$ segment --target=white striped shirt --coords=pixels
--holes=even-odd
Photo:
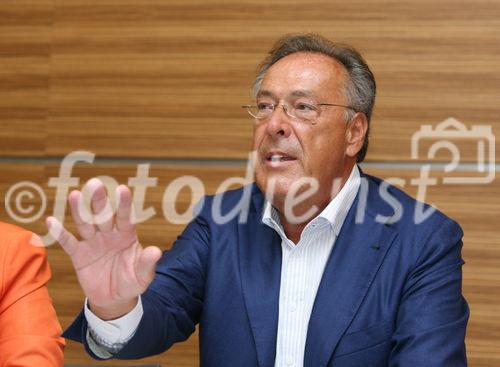
[[[317,291],[320,284],[325,266],[348,211],[352,205],[360,185],[360,174],[356,165],[352,171],[349,178],[341,190],[321,213],[307,224],[302,233],[299,242],[295,245],[285,234],[281,225],[277,211],[267,201],[262,221],[276,231],[281,236],[282,257],[281,280],[279,302],[279,316],[277,338],[275,367],[299,367],[303,366],[308,325]]]
[[[275,367],[298,367],[303,366],[304,353],[307,333],[307,329],[313,305],[325,266],[342,225],[358,191],[360,184],[360,176],[358,168],[354,166],[349,178],[340,191],[320,214],[308,223],[303,232],[297,245],[287,238],[280,223],[278,214],[269,202],[266,203],[262,221],[267,225],[276,230],[282,240],[282,260],[281,281],[279,303],[279,316],[276,352]],[[111,351],[116,352],[134,335],[142,317],[143,313],[142,305],[140,299],[138,305],[128,314],[116,320],[106,321],[100,319],[92,313],[85,302],[85,316],[89,325],[87,339],[90,349],[98,356],[105,359],[112,357]]]

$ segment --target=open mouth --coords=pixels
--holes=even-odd
[[[267,154],[266,153],[265,159],[266,157],[266,161],[273,163],[287,162],[296,160],[296,158],[287,154],[280,152],[271,152]]]

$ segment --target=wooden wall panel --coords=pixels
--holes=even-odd
[[[379,87],[368,160],[387,162],[408,162],[410,158],[410,138],[424,124],[434,125],[453,116],[467,125],[490,124],[494,133],[500,129],[500,32],[500,0],[393,1],[389,0],[318,1],[305,5],[301,1],[171,0],[2,0],[0,7],[0,157],[24,157],[28,158],[61,157],[75,150],[87,149],[102,157],[116,157],[125,165],[78,165],[74,173],[84,180],[98,174],[108,174],[124,182],[135,173],[135,167],[127,158],[246,159],[251,138],[251,123],[239,106],[248,101],[255,68],[275,40],[284,33],[313,31],[355,46],[365,55],[376,76]],[[428,199],[464,226],[464,290],[472,309],[467,339],[470,366],[500,366],[500,299],[496,295],[500,293],[500,237],[495,226],[500,210],[500,186],[498,180],[489,185],[430,187]],[[164,166],[156,164],[149,175],[159,177],[159,188],[148,190],[148,203],[156,209],[157,215],[137,228],[144,241],[168,248],[183,226],[167,223],[162,216],[160,203],[164,188],[178,175],[193,174],[203,179],[212,192],[225,177],[244,173],[241,167]],[[54,274],[50,289],[63,325],[67,326],[80,307],[82,295],[67,257],[58,246],[51,246],[48,251]],[[47,187],[47,178],[56,176],[57,167],[50,158],[40,160],[40,165],[0,163],[0,194],[3,198],[13,184],[22,180],[40,183],[48,196],[48,214],[53,205],[54,190]],[[197,341],[194,335],[188,342],[176,346],[166,354],[148,359],[169,366],[198,366]],[[97,364],[84,355],[80,346],[70,342],[67,349],[67,362]],[[461,141],[461,161],[476,161],[475,141]],[[409,170],[373,170],[383,177],[397,176],[409,181],[417,172]],[[25,226],[39,233],[46,232],[41,219]],[[180,210],[188,205],[189,195],[184,191],[179,197]],[[15,222],[1,207],[0,219]],[[414,195],[417,189],[408,183],[405,189]],[[449,156],[443,152],[437,159],[448,162]],[[38,204],[34,198],[23,203]]]
[[[3,0],[0,5],[0,155],[40,156],[44,154],[47,112],[49,108],[50,53],[51,47],[52,15],[53,5],[52,0]]]
[[[368,160],[408,160],[410,156],[410,137],[423,124],[436,124],[452,116],[467,124],[490,124],[496,132],[500,119],[498,87],[500,71],[500,5],[499,1],[445,0],[437,3],[429,0],[392,2],[388,0],[343,2],[337,1],[319,1],[306,8],[298,1],[258,2],[154,0],[100,1],[4,0],[0,7],[0,96],[0,154],[11,156],[62,156],[75,149],[87,149],[103,156],[118,156],[182,158],[246,158],[251,134],[249,120],[239,106],[249,100],[249,90],[255,68],[275,39],[286,32],[318,31],[335,40],[350,43],[362,50],[376,74],[379,90]],[[464,149],[461,159],[474,161],[475,153],[472,146]]]
[[[463,289],[471,309],[467,338],[467,344],[470,367],[492,367],[500,364],[500,296],[500,238],[497,227],[497,222],[500,215],[500,183],[498,179],[488,185],[440,185],[429,187],[426,201],[433,204],[460,223],[465,231],[463,254],[466,263],[463,268],[464,276]],[[152,205],[158,214],[138,227],[139,235],[143,243],[157,245],[164,249],[168,249],[184,225],[173,225],[165,220],[161,211],[161,200],[164,190],[174,179],[183,175],[193,175],[203,180],[208,192],[213,193],[225,178],[234,176],[243,177],[245,169],[237,167],[221,167],[169,166],[152,165],[150,177],[158,177],[158,187],[147,189],[146,206]],[[48,248],[49,259],[53,270],[53,278],[50,284],[50,290],[62,324],[67,327],[81,307],[83,296],[68,258],[57,244]],[[16,182],[30,180],[39,183],[47,195],[47,215],[52,211],[55,189],[47,187],[47,179],[57,176],[58,167],[52,164],[43,166],[1,164],[0,169],[2,173],[0,180],[0,195],[5,196],[6,191]],[[186,342],[178,345],[160,356],[149,358],[150,362],[159,361],[165,366],[198,366],[198,344],[196,333]],[[77,165],[72,176],[80,177],[81,183],[96,175],[108,175],[123,183],[135,175],[136,167],[132,165],[115,166],[107,165]],[[411,170],[366,169],[368,173],[387,178],[396,177],[406,181],[404,190],[416,196],[416,186],[411,184],[411,179],[418,177],[418,172]],[[98,365],[85,356],[80,344],[69,342],[66,351],[66,363],[85,363]],[[189,205],[190,197],[188,192],[182,191],[178,198],[178,210],[182,211]],[[41,220],[25,226],[41,234],[45,233],[44,224]],[[15,223],[1,207],[0,219]],[[71,220],[67,218],[66,222],[72,229]],[[123,366],[134,362],[121,362]],[[437,172],[432,177],[442,177]],[[38,200],[32,199],[33,205]]]
[[[368,160],[408,160],[410,156],[410,137],[423,124],[436,124],[451,116],[467,124],[491,124],[497,131],[500,123],[499,97],[500,71],[500,3],[496,1],[449,0],[441,1],[318,1],[305,7],[301,1],[281,1],[270,3],[266,1],[142,1],[139,7],[136,0],[118,1],[56,1],[53,52],[52,84],[47,146],[48,155],[63,155],[74,149],[87,149],[106,156],[221,158],[246,158],[251,132],[246,115],[238,106],[247,101],[254,69],[276,38],[287,32],[315,31],[342,42],[351,43],[362,51],[375,72],[379,85],[379,95],[373,121],[372,139]],[[462,151],[462,160],[475,160],[475,151],[470,147]]]

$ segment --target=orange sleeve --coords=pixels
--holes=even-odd
[[[10,225],[0,223],[0,367],[56,367],[63,366],[63,358],[64,340],[61,336],[61,328],[47,290],[46,285],[51,275],[50,269],[46,259],[44,248],[31,245],[31,233]]]

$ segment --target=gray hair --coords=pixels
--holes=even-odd
[[[291,54],[301,52],[309,52],[322,54],[332,58],[344,66],[347,72],[349,79],[344,87],[344,92],[350,106],[354,108],[356,112],[362,112],[366,115],[368,123],[368,128],[363,145],[357,156],[357,163],[364,160],[368,147],[368,139],[371,116],[375,101],[376,89],[376,83],[373,74],[365,61],[359,52],[348,45],[336,44],[322,36],[317,34],[300,34],[298,35],[286,35],[279,39],[274,45],[266,58],[260,65],[253,86],[253,95],[256,96],[261,86],[262,81],[270,67],[281,59]],[[354,111],[347,109],[345,118],[348,122],[354,115]]]

